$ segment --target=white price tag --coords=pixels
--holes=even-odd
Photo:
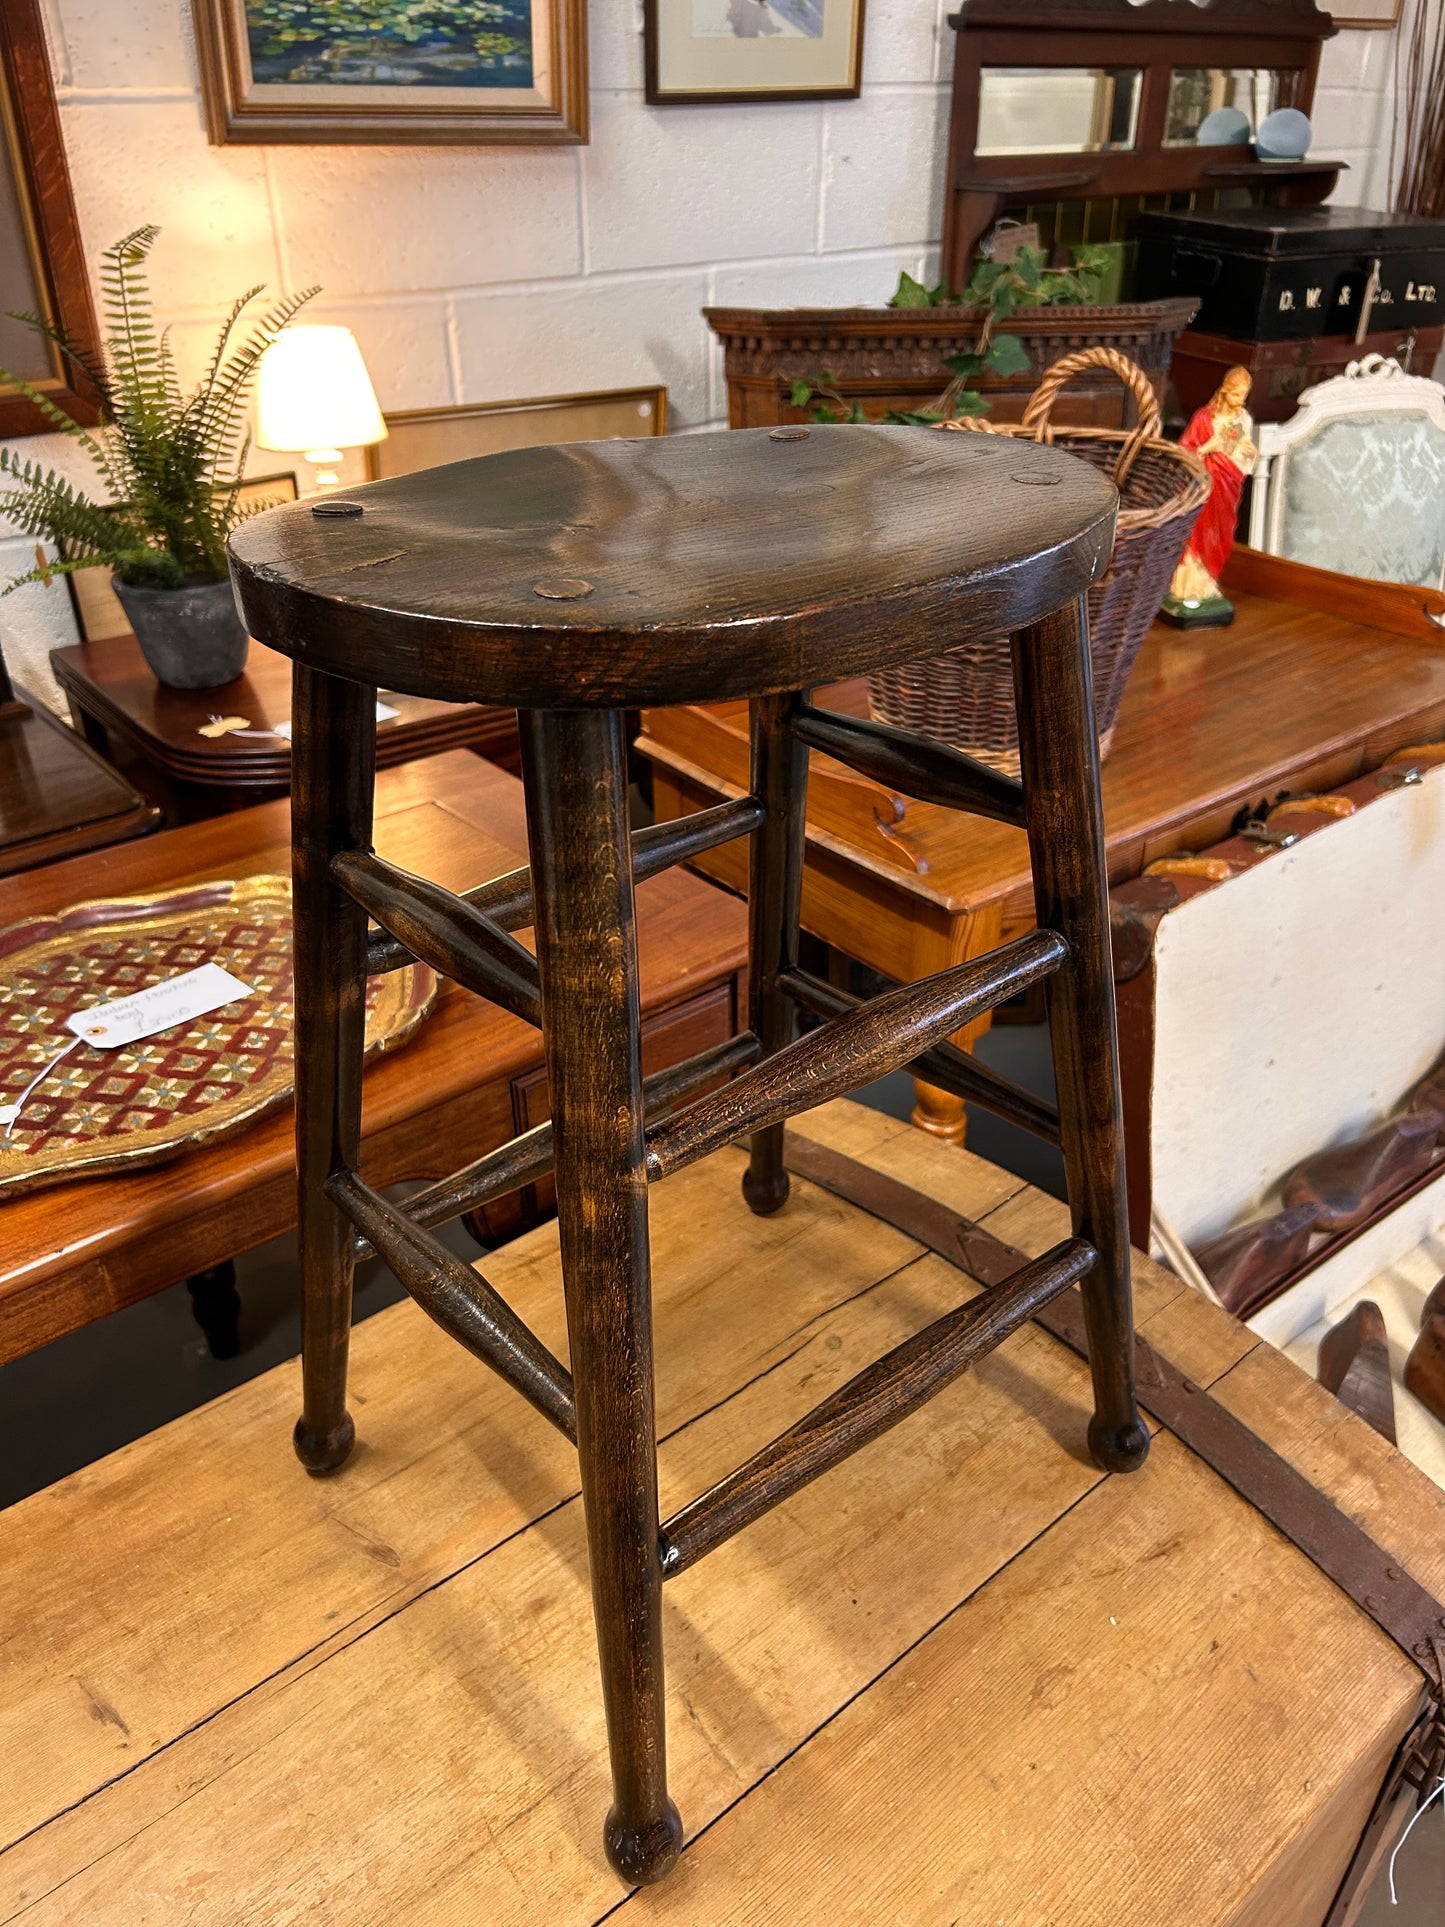
[[[117,1048],[173,1028],[238,999],[252,995],[252,989],[218,965],[211,963],[151,986],[133,995],[111,1000],[71,1014],[63,1021],[84,1043],[103,1050]]]

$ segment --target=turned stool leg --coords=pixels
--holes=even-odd
[[[294,668],[292,785],[296,1112],[303,1363],[303,1410],[293,1435],[298,1456],[311,1473],[329,1472],[344,1462],[354,1442],[354,1425],[345,1407],[354,1265],[351,1224],[321,1188],[333,1172],[355,1169],[359,1159],[362,1065],[364,1044],[366,912],[329,877],[330,858],[342,849],[370,848],[374,783],[375,689],[311,671],[298,663]]]
[[[764,804],[767,819],[751,838],[749,879],[750,1026],[760,1040],[765,1058],[786,1046],[794,1036],[795,1011],[792,999],[778,987],[779,972],[796,965],[804,856],[808,751],[785,725],[794,696],[784,695],[759,698],[752,705],[752,794]],[[784,1164],[783,1124],[776,1124],[753,1133],[749,1167],[742,1181],[745,1200],[756,1215],[767,1215],[778,1210],[788,1198],[789,1180]]]
[[[1136,1405],[1129,1253],[1103,823],[1085,612],[1081,600],[1015,636],[1013,653],[1021,762],[1038,923],[1062,934],[1070,945],[1070,958],[1046,988],[1068,1192],[1075,1232],[1096,1248],[1099,1260],[1082,1282],[1095,1405],[1088,1441],[1097,1463],[1112,1471],[1130,1471],[1143,1463],[1150,1442]]]
[[[520,717],[547,1063],[552,1103],[559,1230],[592,1588],[615,1793],[603,1840],[612,1865],[626,1881],[654,1882],[671,1869],[681,1845],[681,1820],[667,1794],[658,1503],[656,1467],[647,1186],[644,1158],[638,978],[621,712],[531,711]]]

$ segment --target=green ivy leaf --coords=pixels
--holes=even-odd
[[[975,378],[983,369],[986,359],[985,355],[972,352],[963,352],[944,359],[943,366],[959,379],[968,380]]]
[[[904,270],[900,275],[898,286],[887,305],[900,309],[919,309],[933,305],[929,291],[917,280]]]
[[[811,399],[813,394],[812,386],[805,380],[794,380],[790,387],[790,402],[793,407],[798,408],[806,407]]]
[[[983,359],[987,367],[993,372],[1003,377],[1027,373],[1031,366],[1030,357],[1020,337],[1010,334],[1003,334],[995,337]]]

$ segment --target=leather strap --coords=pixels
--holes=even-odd
[[[1136,1360],[1140,1405],[1201,1458],[1301,1551],[1386,1633],[1423,1672],[1437,1707],[1433,1732],[1417,1770],[1433,1783],[1445,1756],[1445,1606],[1398,1565],[1373,1539],[1264,1441],[1136,1333]],[[786,1136],[786,1163],[799,1175],[900,1230],[988,1288],[1000,1284],[1028,1261],[1026,1254],[936,1200],[852,1158],[790,1132]],[[1081,1299],[1073,1287],[1036,1314],[1034,1320],[1080,1356],[1088,1357]]]

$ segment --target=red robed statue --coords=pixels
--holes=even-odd
[[[1245,480],[1255,466],[1258,451],[1253,440],[1254,425],[1244,406],[1252,386],[1249,370],[1237,366],[1227,373],[1209,404],[1195,412],[1179,442],[1200,455],[1211,479],[1211,493],[1201,512],[1171,583],[1160,613],[1178,626],[1226,626],[1234,618],[1234,608],[1219,588],[1219,580],[1233,545],[1239,505]]]

